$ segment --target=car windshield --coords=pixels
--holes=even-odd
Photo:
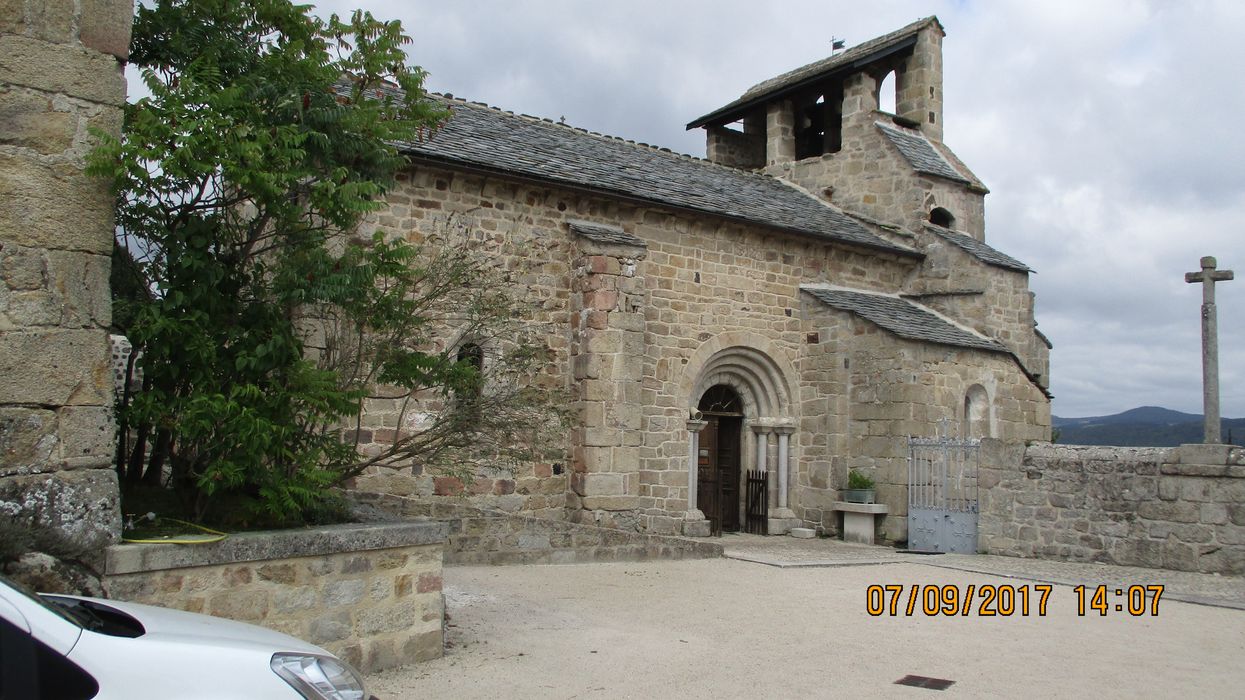
[[[25,597],[62,618],[79,627],[86,627],[85,622],[77,612],[58,605],[54,602],[44,598],[24,585],[0,574],[0,584],[16,593]]]

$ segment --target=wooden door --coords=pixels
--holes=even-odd
[[[741,418],[733,416],[705,416],[706,426],[702,429],[699,439],[697,500],[699,508],[710,522],[712,534],[717,535],[724,531],[732,532],[740,530],[740,448]]]
[[[741,419],[737,417],[718,417],[716,452],[720,495],[719,499],[723,531],[734,532],[740,530],[740,512],[741,506],[740,491],[741,472],[740,467],[740,441]]]
[[[699,451],[697,461],[697,505],[711,525],[711,535],[721,535],[719,474],[717,464],[717,453],[716,446],[718,430],[717,422],[713,417],[709,417],[699,436]]]

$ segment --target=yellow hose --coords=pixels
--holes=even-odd
[[[198,524],[171,518],[160,518],[160,520],[176,523],[197,529],[215,536],[211,537],[199,537],[192,539],[174,539],[170,538],[138,539],[122,538],[122,542],[129,543],[152,544],[178,544],[193,545],[219,542],[228,537],[228,533],[217,531]]]

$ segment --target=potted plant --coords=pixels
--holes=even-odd
[[[874,480],[854,468],[849,471],[848,480],[848,486],[844,493],[845,501],[852,503],[875,503],[875,484]]]

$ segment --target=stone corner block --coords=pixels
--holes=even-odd
[[[29,527],[42,527],[57,531],[76,544],[98,546],[114,543],[120,539],[121,523],[117,475],[112,469],[85,469],[0,478],[0,517],[25,524]]]
[[[29,37],[10,35],[0,35],[0,67],[6,75],[6,82],[52,93],[62,93],[68,96],[102,104],[117,106],[124,104],[126,94],[124,77],[118,61],[114,56],[66,44],[53,44]]]
[[[700,520],[685,520],[683,524],[683,536],[688,537],[706,538],[711,536],[711,523],[707,520],[702,519]]]
[[[133,15],[133,0],[82,0],[82,12],[80,17],[79,38],[83,45],[96,51],[121,59],[128,59]]]

